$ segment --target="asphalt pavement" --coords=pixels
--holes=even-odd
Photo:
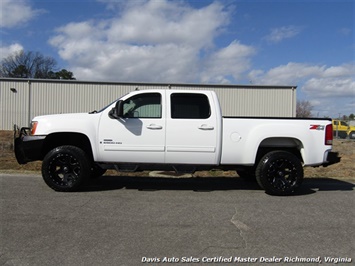
[[[327,179],[306,179],[301,190],[294,196],[280,197],[267,195],[256,184],[246,182],[238,178],[193,178],[105,177],[91,181],[81,192],[69,193],[55,192],[46,186],[40,176],[11,174],[0,174],[1,215],[0,220],[0,265],[143,265],[268,265],[274,264],[311,265],[315,264],[330,265],[340,261],[339,265],[354,265],[355,255],[355,202],[354,181]]]

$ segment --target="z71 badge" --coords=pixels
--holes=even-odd
[[[310,130],[324,130],[325,128],[325,126],[323,125],[310,125]]]

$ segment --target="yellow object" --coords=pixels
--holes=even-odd
[[[339,120],[332,120],[332,121],[334,136],[345,139],[346,138],[355,139],[355,126],[349,126],[345,121]]]

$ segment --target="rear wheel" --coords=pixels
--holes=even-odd
[[[355,131],[351,131],[349,135],[350,140],[351,139],[355,139]]]
[[[43,160],[42,167],[42,175],[45,182],[51,188],[56,191],[64,191],[62,192],[76,191],[90,175],[91,171],[89,161],[84,151],[77,147],[73,146],[62,146],[55,148],[48,153]]]
[[[294,154],[284,151],[272,151],[263,156],[258,165],[256,169],[256,178],[258,183],[268,194],[277,195],[289,195],[293,193],[299,187],[303,180],[303,168],[300,160]]]

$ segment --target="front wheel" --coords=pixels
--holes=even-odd
[[[258,165],[256,169],[256,178],[259,185],[269,194],[275,195],[279,195],[283,196],[292,194],[301,184],[303,180],[303,168],[300,160],[294,154],[284,151],[272,151],[263,156]]]
[[[61,191],[65,192],[76,191],[82,185],[86,178],[90,176],[90,163],[86,155],[83,150],[77,147],[73,146],[60,146],[49,151],[47,155],[44,157],[42,165],[42,175],[45,182],[49,187],[56,191]]]

